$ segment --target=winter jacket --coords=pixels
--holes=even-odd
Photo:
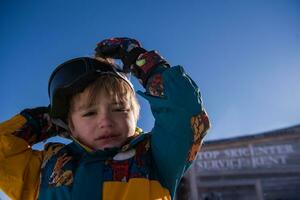
[[[139,94],[149,101],[155,121],[154,127],[150,133],[142,133],[131,139],[122,147],[96,151],[92,151],[76,140],[69,144],[48,143],[42,151],[32,150],[31,145],[41,140],[40,132],[44,127],[38,126],[30,119],[19,114],[11,119],[0,124],[0,187],[11,199],[26,200],[38,199],[43,200],[53,199],[64,200],[74,199],[121,200],[136,200],[173,199],[177,185],[184,173],[194,160],[196,155],[200,148],[204,136],[209,127],[209,120],[203,107],[199,90],[197,86],[184,71],[181,66],[174,66],[154,75],[150,79],[145,93],[138,91]]]

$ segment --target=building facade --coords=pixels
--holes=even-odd
[[[200,153],[198,153],[196,162],[191,166],[181,183],[177,195],[178,200],[185,200],[189,199],[194,200],[253,200],[300,200],[300,125],[284,129],[248,136],[219,140],[205,142]]]

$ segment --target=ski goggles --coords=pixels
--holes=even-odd
[[[132,89],[134,90],[131,82],[129,81],[128,74],[125,73],[112,64],[100,61],[96,59],[88,57],[78,57],[65,62],[57,67],[53,72],[50,77],[48,85],[48,93],[50,100],[50,108],[51,106],[50,114],[52,118],[65,118],[68,111],[69,103],[69,97],[73,94],[82,90],[90,83],[98,77],[107,74],[112,75],[120,78],[127,82]]]

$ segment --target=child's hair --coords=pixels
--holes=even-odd
[[[137,100],[135,93],[128,83],[120,78],[116,77],[117,76],[106,74],[108,75],[103,75],[99,77],[85,88],[84,91],[88,91],[89,98],[89,102],[87,102],[87,106],[91,106],[91,105],[95,104],[98,99],[100,93],[104,92],[106,94],[110,96],[112,101],[121,102],[129,102],[130,108],[133,111],[135,119],[137,120],[139,116],[140,106]],[[70,99],[70,104],[68,117],[71,114],[74,107],[74,97],[80,93],[76,92]]]

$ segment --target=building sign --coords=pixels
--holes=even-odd
[[[251,169],[255,169],[279,167],[289,164],[294,161],[298,160],[298,166],[300,166],[298,159],[293,159],[297,157],[296,144],[289,143],[291,144],[262,145],[255,145],[249,144],[248,146],[236,148],[230,148],[226,149],[218,150],[205,151],[198,153],[197,160],[197,165],[199,168],[199,170],[226,170]]]

